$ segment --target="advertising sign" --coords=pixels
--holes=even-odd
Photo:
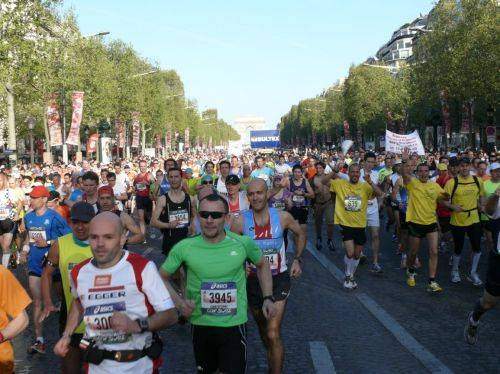
[[[280,130],[256,130],[254,131],[250,131],[250,144],[252,149],[265,148],[276,148],[280,147]]]

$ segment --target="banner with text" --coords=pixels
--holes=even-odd
[[[265,148],[276,148],[280,147],[280,130],[256,130],[254,131],[250,131],[250,144],[252,149]]]
[[[397,134],[386,129],[385,145],[386,151],[398,154],[401,154],[403,149],[407,148],[411,153],[415,152],[419,155],[425,155],[425,151],[421,140],[417,131],[416,130],[409,134],[405,135]]]
[[[139,119],[140,113],[138,112],[132,112],[132,142],[131,146],[134,148],[138,148],[139,147],[140,127]]]
[[[86,149],[87,153],[95,153],[97,150],[97,145],[99,137],[99,134],[97,133],[93,133],[95,134],[91,134],[88,139]]]
[[[54,93],[49,96],[49,101],[46,113],[47,117],[47,123],[49,131],[50,139],[50,146],[58,146],[62,145],[62,138],[60,117],[58,103],[57,104],[58,97],[58,93]]]
[[[78,92],[74,91],[72,95],[72,109],[73,109],[71,125],[69,133],[65,143],[78,146],[80,143],[80,139],[79,132],[82,119],[83,109],[83,98],[84,92]]]

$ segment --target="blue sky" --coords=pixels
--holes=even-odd
[[[163,69],[175,69],[183,80],[187,97],[197,100],[201,110],[214,107],[219,110],[219,116],[231,124],[235,117],[244,115],[261,116],[266,119],[268,127],[274,127],[293,104],[304,98],[313,97],[340,78],[346,76],[350,65],[362,62],[388,40],[395,29],[431,9],[434,1],[426,0],[322,0],[302,0],[203,1],[95,0],[66,0],[65,5],[74,9],[83,35],[105,30],[112,33],[105,38],[121,39],[130,44],[144,57],[157,62]]]

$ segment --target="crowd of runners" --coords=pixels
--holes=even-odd
[[[455,284],[464,280],[484,289],[482,296],[465,317],[464,338],[470,344],[476,344],[480,317],[499,302],[500,294],[500,165],[496,153],[466,152],[427,153],[424,157],[405,151],[399,154],[358,150],[349,152],[284,150],[264,155],[248,150],[237,156],[215,151],[174,154],[168,159],[139,157],[106,165],[91,161],[70,164],[1,166],[0,178],[0,245],[3,253],[0,269],[0,372],[13,372],[14,355],[10,341],[31,323],[34,332],[33,343],[26,349],[33,354],[46,353],[45,331],[50,314],[58,312],[60,340],[51,349],[62,358],[62,372],[75,374],[85,367],[92,373],[156,372],[161,363],[162,341],[157,332],[177,323],[190,325],[196,369],[200,373],[245,373],[247,353],[246,331],[247,311],[253,316],[267,353],[269,373],[281,373],[285,356],[280,330],[292,279],[300,277],[305,246],[317,251],[344,251],[345,275],[343,286],[347,291],[357,288],[356,273],[360,264],[367,263],[368,271],[378,275],[387,270],[381,260],[380,232],[385,229],[393,233],[394,248],[382,248],[386,256],[401,256],[401,282],[415,288],[418,270],[430,293],[446,292],[438,281],[448,278]],[[134,251],[134,245],[145,243],[154,227],[162,231],[161,251],[166,257],[160,267]],[[489,256],[485,279],[481,279],[478,269],[481,255]],[[14,274],[20,275],[23,270],[28,275],[26,292]],[[439,261],[449,262],[449,273],[437,274]],[[428,265],[419,260],[419,250],[428,250]],[[465,255],[471,255],[470,268],[459,267]],[[465,236],[469,243],[470,253],[464,253]]]

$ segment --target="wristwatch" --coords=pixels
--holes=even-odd
[[[141,334],[143,332],[149,331],[149,324],[147,316],[146,318],[139,318],[135,320],[139,326],[141,330]]]
[[[273,295],[267,295],[269,296],[264,296],[263,299],[263,301],[268,300],[272,301],[274,304],[275,300],[275,299]]]

